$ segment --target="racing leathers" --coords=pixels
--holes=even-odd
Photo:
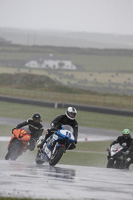
[[[31,135],[31,137],[28,148],[29,150],[33,151],[35,147],[36,143],[36,142],[42,134],[44,129],[42,123],[38,122],[40,123],[36,123],[32,120],[34,119],[27,119],[27,120],[23,122],[18,124],[16,127],[16,129],[20,129],[20,128],[24,127],[23,129],[27,130]],[[28,127],[28,128],[26,127],[27,125]]]
[[[116,140],[111,143],[110,147],[115,144],[118,143],[122,146],[123,146],[124,149],[126,153],[127,149],[129,153],[128,154],[129,158],[130,156],[130,161],[128,162],[126,167],[129,168],[130,164],[133,163],[133,138],[130,137],[126,138],[123,136],[119,136]],[[108,159],[110,158],[110,154],[109,152]]]
[[[44,143],[46,142],[47,138],[48,138],[52,135],[53,131],[60,129],[61,129],[61,125],[70,125],[73,129],[73,134],[75,138],[75,144],[71,144],[71,147],[70,145],[69,149],[73,149],[77,147],[74,145],[77,143],[78,133],[78,124],[76,120],[77,119],[70,120],[72,119],[70,119],[65,115],[60,115],[56,117],[51,123],[51,129],[48,129],[44,139],[40,145],[37,147],[42,148]]]
[[[129,148],[131,145],[133,141],[133,139],[130,137],[126,138],[122,136],[119,136],[116,140],[112,142],[110,146],[114,145],[114,144],[118,143],[122,146],[128,149],[129,149]]]

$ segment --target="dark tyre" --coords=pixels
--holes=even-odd
[[[107,168],[114,168],[114,160],[110,158],[108,161],[107,166]]]
[[[58,163],[62,156],[65,151],[65,147],[61,146],[59,147],[55,150],[54,154],[51,155],[51,158],[49,162],[49,165],[54,166]]]
[[[125,163],[123,162],[121,162],[118,160],[117,159],[114,165],[114,168],[119,169],[125,169],[126,167]]]
[[[22,143],[20,143],[22,142],[17,139],[14,139],[11,143],[9,147],[8,152],[5,157],[6,160],[12,159],[10,160],[16,160],[19,156],[19,152],[21,148]]]
[[[40,165],[44,163],[45,162],[41,160],[41,154],[42,153],[38,152],[35,160],[37,164],[41,164]]]
[[[5,160],[9,160],[10,159],[10,155],[9,152],[8,152],[5,157]]]

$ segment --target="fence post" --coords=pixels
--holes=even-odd
[[[59,103],[55,102],[55,109],[59,108],[58,107],[58,104]]]

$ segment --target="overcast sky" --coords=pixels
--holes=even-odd
[[[121,34],[133,34],[133,0],[0,0],[0,27],[23,28],[27,29],[44,30],[53,30],[89,32],[93,32]]]

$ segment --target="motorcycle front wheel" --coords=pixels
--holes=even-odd
[[[21,147],[22,144],[21,141],[20,142],[17,138],[15,139],[11,142],[11,143],[9,147],[8,152],[5,157],[5,160],[10,160],[8,159],[15,160],[19,157],[19,151]]]
[[[61,146],[59,146],[51,156],[49,163],[50,166],[54,166],[58,163],[62,156],[65,151],[65,147]]]
[[[37,164],[41,164],[40,165],[44,163],[44,161],[42,161],[41,157],[41,153],[38,151],[36,158],[36,160],[35,160]]]
[[[114,165],[114,168],[119,169],[125,169],[126,167],[125,163],[123,162],[119,162],[119,159],[117,162],[117,159]]]
[[[113,159],[109,159],[107,164],[107,168],[114,168],[114,160]]]

